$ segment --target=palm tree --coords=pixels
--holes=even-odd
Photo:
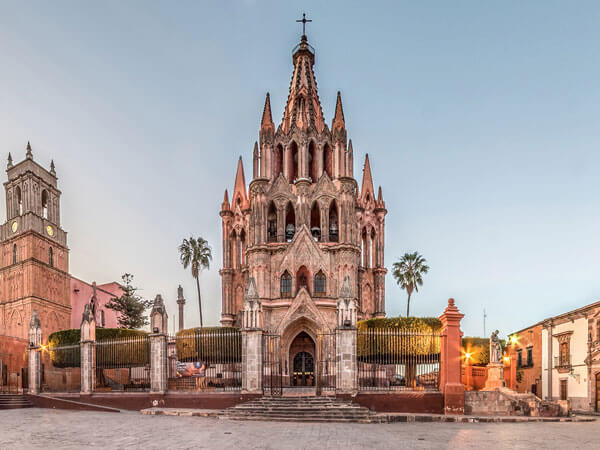
[[[192,276],[196,279],[198,294],[200,318],[200,328],[203,324],[201,298],[199,279],[200,270],[209,269],[210,262],[212,258],[211,248],[206,240],[201,237],[195,239],[192,235],[189,239],[184,239],[182,243],[179,247],[180,257],[180,261],[186,270],[190,265],[191,267]]]
[[[408,295],[407,310],[407,317],[409,316],[410,306],[410,301],[413,291],[418,292],[418,286],[423,286],[423,281],[422,276],[428,272],[429,268],[426,264],[425,258],[417,252],[412,253],[405,253],[400,260],[393,265],[393,276],[400,287],[406,290]]]

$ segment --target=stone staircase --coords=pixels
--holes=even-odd
[[[26,408],[30,408],[34,406],[25,396],[14,394],[0,394],[0,410],[13,409]]]
[[[281,421],[314,422],[357,422],[366,423],[376,421],[376,414],[369,409],[353,403],[330,397],[305,396],[297,397],[264,397],[254,400],[226,409],[220,417],[224,419],[246,420]]]

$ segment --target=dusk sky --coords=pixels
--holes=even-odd
[[[355,175],[361,182],[364,154],[369,153],[376,188],[381,184],[388,211],[385,255],[388,269],[404,252],[420,251],[432,267],[420,292],[412,297],[411,314],[419,316],[439,316],[451,296],[464,314],[464,335],[483,335],[483,308],[487,310],[487,334],[497,328],[503,336],[545,318],[600,300],[600,26],[600,2],[503,2],[282,2],[270,1],[158,2],[0,1],[0,156],[23,160],[29,139],[35,160],[48,167],[53,157],[62,194],[62,226],[68,233],[71,274],[98,284],[119,279],[124,272],[133,273],[141,294],[150,299],[160,292],[166,300],[172,328],[177,287],[181,282],[187,299],[186,326],[199,325],[195,280],[180,265],[177,248],[184,236],[201,235],[213,245],[214,262],[201,276],[205,323],[218,325],[221,303],[221,220],[218,214],[225,187],[232,191],[237,159],[242,155],[248,180],[266,92],[270,92],[275,123],[280,123],[292,73],[291,49],[299,42],[302,27],[295,23],[304,10],[313,22],[307,26],[308,42],[316,48],[315,70],[322,107],[330,125],[337,91],[341,90],[347,129],[354,146]],[[406,295],[387,274],[386,311],[391,317],[406,312]],[[0,220],[6,220],[5,201],[1,202]]]

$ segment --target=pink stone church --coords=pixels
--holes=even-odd
[[[226,189],[220,213],[223,233],[222,306],[221,323],[225,326],[239,326],[244,297],[249,278],[254,278],[263,311],[263,330],[280,336],[286,365],[296,365],[298,356],[315,359],[315,343],[319,334],[336,328],[336,307],[342,281],[349,276],[353,298],[357,300],[358,320],[385,316],[385,286],[384,247],[386,210],[381,187],[375,192],[369,159],[365,158],[360,186],[354,175],[353,141],[348,140],[340,92],[330,128],[323,115],[314,72],[315,52],[304,35],[293,53],[293,72],[282,120],[278,127],[273,123],[269,93],[266,97],[259,134],[259,141],[254,145],[252,179],[247,187],[241,156],[238,163],[231,203]]]

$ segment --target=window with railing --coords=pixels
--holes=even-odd
[[[522,367],[522,350],[518,350],[517,353],[517,367]]]
[[[570,366],[570,355],[569,342],[562,342],[560,343],[559,352],[559,366],[562,367]]]
[[[527,350],[527,365],[528,367],[532,367],[533,365],[533,351],[532,347],[528,347]]]

